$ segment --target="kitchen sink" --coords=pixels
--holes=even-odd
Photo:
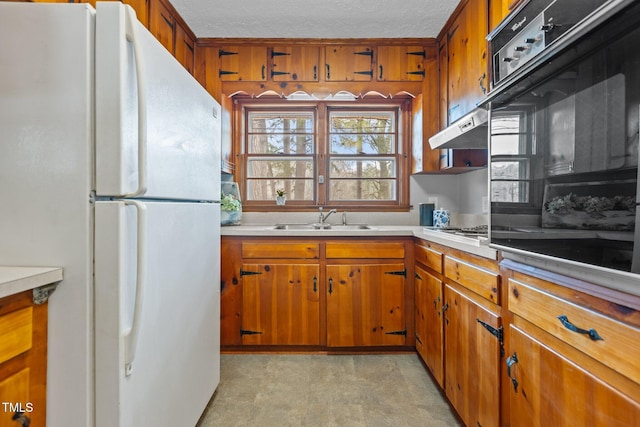
[[[371,230],[375,229],[366,224],[350,224],[342,225],[344,224],[314,223],[301,224],[297,223],[280,223],[282,224],[277,224],[272,228],[275,230],[316,230],[320,231],[325,230]]]

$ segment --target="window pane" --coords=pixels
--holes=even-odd
[[[528,165],[528,159],[513,159],[504,161],[496,160],[492,160],[491,171],[491,179],[493,180],[497,179],[508,180],[521,180],[529,178]]]
[[[521,135],[508,135],[492,135],[491,140],[491,155],[511,155],[526,154],[526,147],[521,144]]]
[[[283,189],[287,200],[305,200],[309,201],[314,199],[313,184],[313,180],[309,179],[247,179],[247,200],[261,201],[270,200],[275,202],[276,190]]]
[[[338,180],[332,180],[330,189],[331,195],[331,200],[348,201],[375,201],[396,200],[396,181],[392,179],[387,180],[383,179],[360,180],[352,179],[340,179]]]
[[[395,178],[396,172],[395,159],[340,159],[332,158],[330,165],[330,177],[333,178]]]
[[[247,161],[247,176],[251,178],[313,178],[313,164],[311,158],[307,157],[306,158],[293,160],[289,159],[271,158],[267,158],[251,159]]]
[[[313,112],[250,112],[249,115],[248,133],[273,133],[277,134],[288,133],[304,133],[308,134],[313,133],[314,128],[313,123]]]
[[[395,136],[396,128],[395,113],[390,111],[355,112],[334,111],[330,112],[330,147],[331,153],[344,154],[392,154],[396,152],[396,145]]]
[[[395,135],[383,134],[333,134],[331,137],[331,154],[393,154],[395,151]]]
[[[312,154],[314,150],[314,144],[313,135],[270,134],[255,134],[249,136],[247,152],[251,154]]]
[[[360,133],[364,132],[369,133],[391,133],[395,132],[395,113],[392,111],[353,112],[341,111],[332,111],[330,115],[330,133],[349,133],[356,132]]]
[[[491,123],[491,135],[502,134],[512,134],[521,132],[521,117],[519,113],[512,113],[508,115],[500,115],[496,114],[492,116]]]
[[[522,181],[491,181],[491,201],[494,202],[521,203],[527,203],[529,199],[528,190],[528,182]]]

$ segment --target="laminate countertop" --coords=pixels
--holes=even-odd
[[[275,225],[261,224],[248,224],[244,225],[226,226],[221,227],[221,236],[271,237],[333,237],[372,237],[395,236],[412,236],[490,259],[497,259],[497,250],[490,247],[486,244],[475,245],[464,242],[458,241],[445,233],[441,235],[427,234],[422,226],[382,225],[368,225],[366,229],[362,229],[355,225],[347,226],[335,225],[328,229],[314,229],[310,227],[298,227],[294,225],[286,229],[275,229]]]
[[[6,266],[0,266],[0,298],[6,297],[18,293],[61,281],[63,278],[63,269],[55,267],[28,267]]]

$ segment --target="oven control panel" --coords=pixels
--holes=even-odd
[[[552,29],[552,24],[545,24],[543,12],[536,17],[518,33],[516,37],[511,40],[494,55],[494,78],[497,74],[501,80],[514,72],[544,50],[545,46],[545,27],[547,32]]]
[[[488,38],[490,42],[493,59],[493,77],[492,81],[494,86],[513,74],[566,34],[573,27],[594,11],[611,0],[531,0],[522,2],[522,6],[515,10]]]

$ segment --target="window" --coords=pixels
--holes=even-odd
[[[492,114],[491,127],[491,202],[503,204],[530,204],[533,180],[531,163],[535,154],[533,110],[525,108],[497,111]]]
[[[238,165],[238,176],[244,183],[244,207],[250,210],[267,210],[273,207],[277,189],[285,191],[288,209],[315,209],[319,206],[341,207],[366,210],[385,208],[408,211],[408,181],[404,141],[405,128],[411,112],[406,110],[410,104],[399,100],[380,102],[335,102],[299,103],[283,100],[265,102],[252,100],[241,100],[238,104],[243,123],[243,131],[237,148],[243,160]]]

